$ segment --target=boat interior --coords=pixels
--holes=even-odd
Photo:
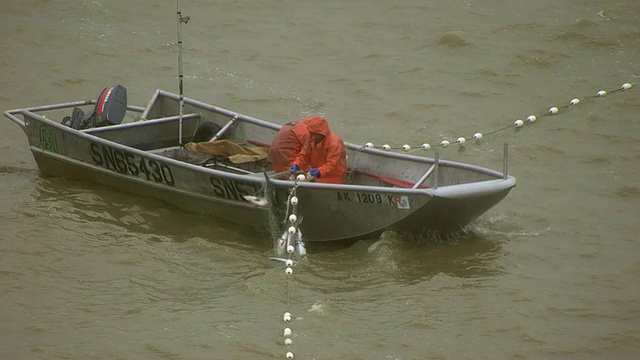
[[[157,89],[146,107],[126,106],[126,116],[122,123],[79,130],[89,134],[130,147],[187,162],[238,174],[261,175],[265,171],[272,176],[277,176],[265,160],[267,148],[281,126],[188,98],[181,99],[178,95]],[[481,182],[506,178],[506,156],[505,169],[502,173],[472,165],[440,160],[436,157],[432,158],[369,148],[345,142],[348,159],[348,184],[365,186],[396,187],[412,189],[435,188],[446,186]],[[25,116],[42,114],[49,111],[57,112],[61,119],[69,113],[69,109],[79,107],[89,108],[95,106],[96,100],[17,110]],[[211,147],[205,144],[222,142],[255,155],[247,157],[242,161],[235,161],[229,152],[213,153],[199,150]],[[53,114],[49,119],[55,119]]]

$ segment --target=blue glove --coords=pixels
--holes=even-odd
[[[290,166],[289,169],[290,172],[295,174],[296,173],[299,171],[299,166],[296,164],[294,164]]]
[[[316,168],[312,168],[309,172],[309,174],[313,176],[314,177],[320,178],[321,176],[321,175],[318,169]]]

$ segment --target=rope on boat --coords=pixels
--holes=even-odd
[[[286,348],[285,359],[294,359],[294,354],[291,350],[293,343],[293,333],[291,325],[292,319],[290,296],[290,289],[291,275],[293,274],[294,256],[299,260],[306,255],[306,250],[302,238],[302,233],[298,227],[302,220],[298,215],[297,209],[298,203],[297,191],[298,183],[306,178],[304,175],[299,175],[295,178],[293,187],[288,194],[284,221],[281,219],[280,214],[277,209],[275,195],[269,179],[265,172],[265,184],[264,188],[270,209],[270,220],[273,234],[276,227],[273,220],[277,217],[279,224],[285,223],[286,230],[278,237],[274,237],[274,250],[277,256],[270,259],[281,261],[285,266],[284,270],[286,278],[285,282],[286,298],[286,309],[282,316],[282,320],[285,324],[282,335],[283,337],[283,343]]]
[[[293,261],[292,256],[294,252],[294,248],[293,245],[286,242],[284,245],[286,246],[287,258],[284,263],[285,265],[286,286],[287,300],[287,308],[283,315],[283,322],[285,323],[285,327],[283,330],[284,343],[286,350],[290,350],[290,347],[294,344],[292,339],[293,333],[290,324],[292,317],[290,310],[290,278],[293,273]],[[287,209],[289,209],[290,204],[292,209],[290,216],[295,221],[297,217],[296,211],[298,200],[296,194],[297,182],[291,191],[287,200]],[[297,225],[292,225],[285,234],[290,235],[286,238],[289,239],[298,232]],[[288,359],[293,359],[294,355],[292,351],[287,351],[284,356]],[[280,245],[276,243],[276,247]],[[281,241],[279,239],[275,241]]]
[[[417,149],[421,149],[425,151],[433,148],[440,147],[445,148],[452,144],[464,145],[468,139],[481,140],[485,135],[489,135],[513,128],[519,128],[525,125],[534,123],[539,117],[552,116],[557,114],[561,111],[565,110],[582,102],[579,98],[573,98],[569,103],[559,107],[553,106],[547,112],[536,115],[529,115],[525,120],[519,119],[515,121],[510,125],[490,131],[484,133],[478,132],[469,137],[458,137],[455,141],[443,140],[438,144],[431,145],[427,142],[420,145],[414,146],[407,144],[395,147],[388,144],[377,146],[370,142],[366,143],[362,148],[372,148],[381,149],[385,151],[391,151],[400,150],[407,152]],[[600,90],[594,95],[586,97],[585,101],[597,98],[604,97],[609,94],[628,90],[632,88],[632,83],[625,83],[619,88],[608,91],[604,90]]]

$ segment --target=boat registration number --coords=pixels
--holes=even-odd
[[[214,194],[219,197],[231,200],[242,201],[244,202],[244,196],[256,194],[260,192],[260,186],[252,184],[239,183],[232,180],[216,177],[210,177],[209,181],[213,188]]]
[[[112,148],[108,146],[95,143],[90,143],[91,153],[91,157],[95,164],[124,175],[131,175],[158,183],[163,183],[171,186],[175,186],[175,180],[171,168],[166,164],[150,159],[140,157],[128,152]]]
[[[369,204],[382,204],[395,206],[401,209],[410,209],[410,203],[414,200],[409,196],[403,196],[384,194],[378,194],[354,192],[337,192],[337,202],[355,202]]]

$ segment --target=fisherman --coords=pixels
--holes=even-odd
[[[288,123],[283,125],[274,138],[270,147],[266,160],[271,163],[273,168],[276,173],[280,173],[288,170],[290,164],[292,164],[302,148],[309,140],[309,133],[307,129],[307,124],[314,117],[310,117],[299,121]]]
[[[309,134],[309,139],[298,153],[296,154],[295,159],[289,169],[290,172],[294,174],[302,171],[314,177],[316,182],[327,183],[344,183],[346,178],[347,164],[347,159],[344,144],[340,137],[336,134],[330,131],[327,121],[323,117],[316,116],[307,119],[306,127]]]

